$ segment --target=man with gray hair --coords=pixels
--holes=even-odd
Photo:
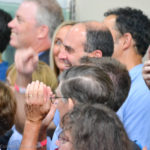
[[[11,31],[10,44],[17,49],[32,47],[37,53],[42,53],[40,54],[39,55],[39,59],[47,63],[49,63],[49,49],[51,45],[51,38],[55,29],[63,20],[62,10],[56,1],[57,0],[24,0],[17,11],[15,18],[8,24],[9,28],[11,28]],[[44,57],[47,56],[46,58]]]
[[[10,80],[10,83],[14,83],[15,91],[16,96],[17,100],[17,109],[15,125],[16,129],[15,128],[14,133],[11,137],[9,141],[8,148],[6,149],[18,149],[22,138],[20,133],[22,133],[24,126],[25,117],[24,108],[24,92],[27,85],[29,83],[33,80],[45,81],[46,85],[53,86],[53,91],[57,85],[57,79],[54,74],[52,70],[48,67],[49,61],[49,51],[51,44],[51,38],[55,29],[63,20],[62,11],[56,0],[24,0],[21,4],[17,11],[14,19],[10,23],[9,21],[8,27],[11,28],[10,45],[16,48],[16,52],[15,61],[19,61],[19,63],[21,70],[18,70],[18,67],[16,63],[11,67],[9,71],[8,76]],[[46,62],[47,64],[39,61],[37,65],[35,70],[30,77],[29,71],[26,67],[28,63],[31,65],[29,62],[34,63],[31,60],[33,56],[38,54],[40,60]],[[47,75],[46,75],[42,76],[42,69],[44,66],[47,70]],[[46,76],[48,76],[51,81],[45,80]],[[23,65],[22,65],[20,60],[23,60]],[[23,69],[26,73],[22,74]],[[19,89],[25,89],[22,91]],[[41,76],[38,75],[41,74]]]

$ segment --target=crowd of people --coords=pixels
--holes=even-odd
[[[64,21],[62,10],[56,0],[24,0],[20,5],[13,20],[7,12],[0,10],[0,84],[0,150],[38,150],[36,149],[59,150],[150,150],[150,71],[150,19],[139,9],[129,7],[115,8],[104,13],[105,18],[101,22],[93,20],[89,21]],[[16,49],[14,63],[8,68],[7,62],[3,62],[1,55],[8,43]],[[142,64],[142,58],[145,54],[148,50],[148,59]]]

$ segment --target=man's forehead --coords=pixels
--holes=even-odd
[[[111,15],[107,16],[104,20],[104,24],[109,28],[115,26],[115,24],[117,16],[115,15]]]
[[[64,40],[64,44],[67,43],[74,42],[83,43],[83,40],[85,43],[86,39],[86,30],[85,26],[81,24],[77,24],[77,25],[72,26],[66,35]]]
[[[104,24],[107,26],[110,31],[112,35],[114,40],[117,40],[115,39],[121,36],[121,35],[117,27],[116,22],[117,16],[112,14],[108,16],[104,19]]]
[[[37,7],[36,3],[32,2],[22,2],[18,9],[16,13],[16,16],[21,16],[28,19],[32,19],[35,18],[37,11]]]
[[[86,28],[84,24],[80,23],[78,24],[77,24],[73,26],[72,27],[68,33],[69,34],[76,34],[82,36],[84,36],[85,38],[86,34]]]

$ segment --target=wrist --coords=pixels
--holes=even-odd
[[[28,84],[32,82],[32,73],[31,75],[27,75],[17,72],[16,83],[18,85],[21,87],[27,87]]]
[[[26,120],[25,123],[25,129],[23,129],[27,131],[25,132],[36,133],[38,135],[39,135],[42,122],[38,121],[37,122],[33,122],[29,120]]]
[[[26,119],[25,123],[28,128],[29,125],[29,127],[34,129],[32,130],[36,129],[40,129],[41,127],[42,121],[32,121],[28,119]]]
[[[14,89],[21,94],[25,94],[26,90],[27,89],[23,87],[19,87],[15,82],[14,87]]]
[[[22,142],[20,148],[20,149],[24,149],[25,147],[25,150],[27,145],[29,149],[36,149],[37,147],[38,138],[40,130],[41,123],[35,122],[37,123],[26,120],[24,130]]]

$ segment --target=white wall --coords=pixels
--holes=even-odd
[[[103,13],[109,9],[112,8],[126,6],[131,6],[133,7],[142,9],[150,18],[150,0],[76,0],[76,16],[77,20],[81,21],[82,20],[99,20],[99,21],[103,19]],[[17,2],[17,3],[22,1],[24,0],[0,0],[0,1],[7,2]],[[64,3],[68,0],[58,0],[58,2],[63,3]]]
[[[142,9],[144,13],[148,15],[150,19],[150,0],[76,0],[76,19],[80,21],[85,20],[96,20],[101,21],[104,17],[103,18],[103,13],[109,9],[116,8],[116,7],[120,7],[129,6],[137,8]]]
[[[23,1],[24,0],[0,0],[0,2],[8,2],[15,3],[19,3]]]
[[[104,14],[108,9],[112,9],[118,7],[123,7],[128,6],[140,9],[150,18],[150,0],[76,0],[76,20],[80,21],[87,20],[95,20],[100,21],[104,19],[103,13]],[[147,53],[143,59],[144,62],[147,58]]]

